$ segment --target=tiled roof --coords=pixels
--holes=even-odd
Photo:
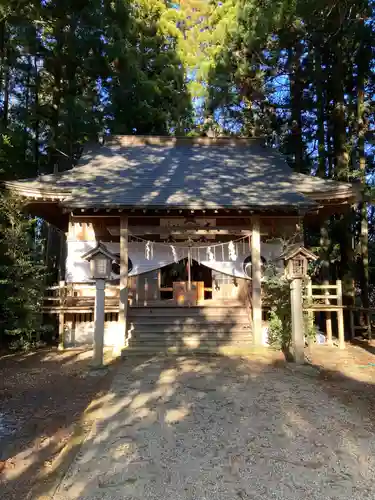
[[[97,145],[84,152],[77,166],[57,175],[47,175],[36,179],[8,183],[17,189],[48,193],[58,193],[64,205],[74,208],[144,207],[149,208],[187,208],[192,209],[215,208],[306,208],[315,206],[315,202],[310,195],[317,192],[327,193],[340,191],[344,195],[352,189],[351,185],[293,173],[281,155],[274,150],[265,148],[258,141],[241,139],[200,139],[115,136],[103,145]]]

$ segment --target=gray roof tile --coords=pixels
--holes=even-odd
[[[31,189],[37,189],[66,192],[64,204],[72,208],[109,207],[149,207],[186,208],[190,209],[244,207],[274,208],[278,207],[307,208],[316,204],[307,196],[315,190],[348,189],[348,184],[334,182],[330,184],[314,177],[294,174],[281,155],[253,141],[224,141],[218,144],[214,142],[209,144],[186,140],[178,141],[169,140],[158,142],[132,143],[123,137],[115,138],[107,144],[95,147],[85,152],[77,166],[56,176],[51,175],[20,183]]]

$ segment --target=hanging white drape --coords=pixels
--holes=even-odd
[[[191,249],[192,259],[214,270],[234,277],[248,279],[251,274],[251,264],[247,266],[247,272],[243,261],[250,255],[249,246],[247,242],[234,243],[236,260],[231,260],[234,254],[230,252],[228,242],[222,245],[210,247],[210,251],[213,255],[213,261],[207,247],[198,249],[194,247]],[[129,242],[129,258],[133,264],[128,276],[134,276],[152,271],[169,265],[188,256],[188,251],[186,247],[182,248],[177,245],[164,245],[152,244],[150,252],[146,252],[146,242]],[[81,242],[67,242],[68,248],[66,266],[66,280],[72,282],[84,282],[91,281],[89,263],[82,259],[82,255],[96,246],[97,242],[93,241]],[[278,243],[261,243],[261,254],[267,262],[273,261],[282,252],[282,245]],[[110,251],[115,254],[120,254],[120,243],[103,242]],[[113,274],[112,278],[116,279],[119,275]]]
[[[182,249],[177,247],[174,245],[168,246],[152,244],[149,254],[149,258],[147,258],[146,245],[144,242],[129,242],[129,257],[133,266],[129,276],[134,276],[155,270],[166,266],[175,262],[175,259],[180,260],[187,257],[188,253],[187,248]],[[112,253],[119,254],[120,248],[118,243],[104,243]],[[173,248],[176,250],[174,255]]]

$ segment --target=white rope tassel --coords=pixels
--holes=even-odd
[[[178,263],[178,258],[177,254],[176,249],[172,244],[171,247],[172,253],[173,255],[174,263]]]
[[[207,250],[207,257],[210,262],[213,262],[214,260],[214,255],[211,249],[211,247],[208,247]]]
[[[151,245],[150,241],[147,241],[145,248],[145,256],[146,260],[150,260],[151,246]]]
[[[228,245],[229,257],[230,260],[235,261],[237,260],[237,257],[234,243],[232,242],[234,241],[230,241]]]

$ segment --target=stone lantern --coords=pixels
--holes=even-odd
[[[90,263],[91,276],[96,282],[95,308],[94,317],[94,330],[93,353],[93,358],[92,363],[93,367],[98,368],[103,366],[104,329],[105,311],[105,280],[111,278],[112,262],[118,258],[108,250],[105,245],[99,242],[97,246],[82,256],[82,258]]]
[[[308,274],[308,265],[309,261],[315,261],[318,257],[304,247],[299,245],[294,245],[289,249],[288,249],[283,253],[281,257],[284,261],[285,265],[285,273],[287,278],[291,280],[298,279],[305,279]]]
[[[103,280],[109,279],[111,275],[112,265],[113,261],[118,258],[108,250],[105,245],[99,242],[97,246],[88,252],[83,255],[82,258],[90,263],[90,267],[91,277],[96,280],[105,279]]]
[[[284,260],[285,268],[285,274],[290,283],[291,305],[292,333],[292,343],[294,359],[297,363],[304,363],[304,346],[305,342],[304,338],[305,330],[305,326],[303,314],[302,281],[307,278],[308,266],[309,261],[316,261],[318,257],[301,245],[297,244],[288,248],[279,258]]]

